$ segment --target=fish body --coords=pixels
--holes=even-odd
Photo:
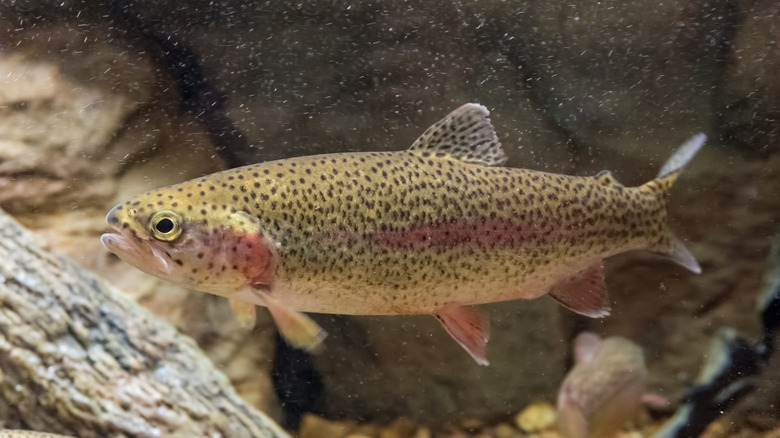
[[[696,137],[679,151],[666,173],[641,187],[622,187],[609,172],[591,178],[501,167],[506,158],[483,106],[467,103],[427,130],[408,151],[340,153],[293,158],[232,169],[147,193],[114,207],[106,219],[117,232],[103,235],[103,243],[118,256],[146,272],[196,289],[229,297],[236,311],[251,320],[254,305],[268,306],[285,336],[309,347],[319,342],[322,334],[301,312],[374,315],[431,314],[482,364],[488,335],[487,323],[469,305],[550,295],[571,309],[590,316],[604,316],[608,311],[601,259],[633,249],[648,249],[669,256],[696,273],[699,265],[666,228],[666,196],[680,169],[703,143],[703,136]]]
[[[641,407],[647,374],[642,349],[634,343],[622,337],[611,337],[603,339],[592,333],[585,332],[579,335],[575,341],[576,364],[564,379],[559,392],[557,406],[557,421],[562,437],[567,438],[606,437],[612,435],[628,420],[635,416]]]

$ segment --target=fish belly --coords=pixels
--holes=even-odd
[[[326,279],[297,277],[275,283],[272,293],[292,309],[305,312],[369,315],[430,314],[450,304],[472,305],[520,299],[533,299],[544,295],[561,279],[574,274],[586,266],[588,262],[548,264],[545,269],[528,270],[534,264],[522,261],[520,257],[508,257],[504,264],[481,265],[479,269],[469,269],[466,263],[456,264],[449,269],[441,269],[442,264],[432,263],[426,265],[418,264],[414,271],[406,271],[406,275],[399,275],[402,271],[389,264],[378,264],[370,272],[364,271],[360,282],[349,281],[353,276]]]

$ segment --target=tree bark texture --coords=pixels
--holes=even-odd
[[[178,333],[173,327],[142,308],[121,292],[78,266],[71,259],[51,254],[34,241],[33,236],[0,210],[0,427],[37,429],[82,437],[252,437],[275,438],[289,436],[271,420],[238,397],[227,379],[204,355],[193,340]]]

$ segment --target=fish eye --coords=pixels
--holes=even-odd
[[[174,229],[174,224],[172,220],[168,218],[163,218],[158,221],[155,225],[156,230],[161,233],[164,234],[170,233]]]
[[[170,210],[161,210],[156,212],[151,216],[148,227],[150,232],[155,239],[168,242],[173,241],[181,235],[182,229],[181,225],[182,220],[180,215]]]

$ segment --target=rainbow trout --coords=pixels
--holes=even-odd
[[[668,193],[680,171],[704,143],[704,135],[693,136],[663,167],[658,178],[639,187],[622,187],[608,171],[591,178],[500,167],[507,160],[483,105],[465,104],[429,128],[406,151],[341,153],[293,158],[236,168],[146,193],[113,207],[106,219],[115,232],[102,235],[101,242],[123,260],[152,275],[205,292],[226,296],[240,320],[252,323],[256,305],[267,306],[283,336],[293,345],[312,350],[325,334],[304,312],[367,315],[432,314],[479,364],[487,364],[485,346],[489,336],[489,325],[471,305],[524,298],[531,299],[548,294],[577,313],[600,318],[609,312],[602,265],[603,258],[630,250],[645,249],[667,256],[695,273],[701,272],[698,263],[666,226]]]

